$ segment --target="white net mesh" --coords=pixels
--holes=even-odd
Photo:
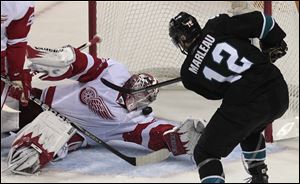
[[[279,60],[276,64],[282,72],[287,82],[289,87],[290,99],[290,109],[286,114],[287,117],[293,116],[299,116],[299,14],[295,5],[295,1],[283,1],[285,2],[277,1],[272,2],[272,12],[273,16],[278,23],[285,31],[287,35],[286,39],[285,39],[288,45],[288,52],[286,56],[281,60]]]
[[[178,14],[181,10],[188,12],[196,17],[203,28],[207,19],[230,9],[230,3],[215,4],[218,6],[211,6],[212,2],[179,1],[175,2],[146,1],[118,2],[111,1],[109,2],[102,1],[98,3],[98,28],[97,33],[103,38],[103,42],[99,47],[99,53],[101,56],[114,58],[127,65],[130,71],[134,73],[142,71],[150,72],[156,77],[160,79],[166,78],[166,79],[178,77],[180,67],[184,59],[184,57],[172,43],[168,35],[168,24],[171,18]]]

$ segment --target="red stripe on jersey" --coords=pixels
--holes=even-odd
[[[19,75],[23,69],[24,64],[25,60],[26,48],[27,42],[25,41],[28,34],[30,30],[31,25],[33,21],[34,12],[34,8],[30,7],[24,17],[18,20],[13,20],[6,29],[7,37],[9,39],[8,42],[11,41],[15,44],[7,45],[7,57],[9,72],[12,81],[13,80],[20,80],[21,75]],[[17,42],[18,40],[16,39],[20,39],[21,42]]]
[[[73,68],[72,73],[72,75],[68,78],[70,78],[83,72],[84,72],[88,65],[88,59],[86,55],[83,53],[79,51],[81,50],[75,49],[74,49],[76,57],[76,59],[74,63],[72,63]]]
[[[141,134],[144,129],[150,124],[153,122],[147,122],[149,123],[142,124],[138,124],[134,130],[130,132],[123,133],[123,137],[124,141],[131,142],[138,144],[142,144],[142,136]]]
[[[91,81],[97,78],[103,71],[108,66],[107,62],[102,62],[102,60],[98,58],[93,57],[94,61],[94,65],[87,71],[87,73],[81,76],[80,77],[78,80],[80,82],[86,82]]]
[[[74,48],[76,56],[76,61],[71,65],[73,66],[72,71],[72,75],[67,78],[71,78],[77,75],[81,75],[80,76],[78,79],[79,82],[88,82],[93,80],[97,78],[108,65],[107,62],[96,57],[92,57],[93,59],[89,61],[87,56],[79,50]],[[87,68],[89,66],[89,62],[92,62],[92,66],[85,72],[87,73],[83,73]]]
[[[12,21],[7,28],[7,38],[10,40],[26,38],[28,34],[33,21],[34,14],[34,8],[32,7],[30,7],[27,12],[22,19]]]
[[[21,77],[23,76],[20,75],[23,70],[25,61],[26,49],[26,47],[27,43],[23,42],[12,45],[8,45],[6,52],[7,63],[8,67],[8,73],[10,77],[11,80],[21,80]]]
[[[54,95],[56,88],[55,86],[52,86],[48,88],[45,99],[45,104],[46,104],[51,107],[53,101]]]
[[[149,141],[148,147],[153,150],[155,151],[163,148],[167,148],[167,144],[164,141],[163,137],[163,133],[173,128],[175,126],[168,124],[161,124],[163,125],[159,125],[156,127],[151,129],[149,133],[150,138]]]

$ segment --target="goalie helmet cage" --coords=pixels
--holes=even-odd
[[[290,138],[288,134],[292,134],[291,131],[299,122],[299,38],[299,14],[296,5],[294,1],[208,1],[124,1],[89,1],[89,36],[90,40],[96,33],[103,39],[98,49],[95,44],[89,50],[91,54],[96,56],[116,58],[128,67],[131,73],[146,72],[150,73],[161,81],[168,80],[179,76],[180,67],[184,57],[171,42],[168,33],[168,24],[169,20],[181,11],[185,11],[194,15],[197,19],[201,27],[204,27],[206,21],[210,18],[220,13],[227,13],[229,14],[243,12],[246,7],[246,11],[257,10],[264,12],[265,14],[272,15],[279,24],[286,31],[287,35],[286,41],[289,48],[287,55],[282,59],[276,63],[282,72],[289,86],[290,100],[290,107],[283,117],[281,118],[285,123],[276,134],[277,139]],[[265,134],[267,142],[273,142],[272,124],[265,130]],[[295,137],[299,137],[298,128],[296,128],[296,135],[290,135]]]

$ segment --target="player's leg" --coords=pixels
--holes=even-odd
[[[211,119],[207,125],[194,150],[194,159],[197,165],[200,178],[202,183],[225,183],[225,175],[223,171],[223,167],[221,161],[221,157],[227,156],[242,139],[242,134],[236,132],[245,131],[242,126],[231,121],[223,116],[222,112],[219,108]]]
[[[8,157],[8,165],[9,169],[12,173],[21,174],[33,174],[37,172],[51,161],[64,158],[68,153],[71,150],[75,147],[77,148],[83,145],[86,141],[79,140],[78,137],[82,135],[68,123],[64,119],[60,118],[50,111],[42,111],[34,120],[19,131],[16,138],[13,143],[10,151]],[[72,140],[72,143],[69,142]]]
[[[265,119],[267,121],[269,116],[266,112],[265,114],[264,105],[267,102],[263,99],[259,99],[253,103],[249,103],[248,105],[240,105],[224,103],[224,100],[221,106],[216,112],[211,119],[206,127],[195,148],[194,153],[194,158],[198,167],[199,174],[202,182],[206,183],[209,182],[225,182],[225,177],[220,159],[229,155],[236,146],[261,126]],[[255,108],[258,106],[260,108]]]
[[[287,86],[283,79],[278,79],[272,88],[262,96],[256,99],[257,101],[257,105],[253,105],[260,111],[265,111],[266,117],[250,135],[244,139],[241,145],[243,152],[244,159],[247,165],[247,169],[250,175],[252,176],[251,181],[253,183],[268,183],[267,166],[265,163],[266,155],[266,149],[265,138],[261,132],[265,129],[269,122],[272,122],[283,115],[286,110],[287,110],[289,101],[288,98],[288,93]],[[259,102],[263,102],[262,104],[258,104]]]
[[[266,148],[265,139],[262,133],[260,132],[256,132],[258,133],[253,133],[246,138],[241,144],[242,152],[243,150],[244,161],[245,161],[247,165],[247,169],[250,175],[252,176],[251,181],[253,183],[268,183],[267,166],[265,163],[266,155]]]
[[[25,106],[19,105],[21,113],[19,115],[19,124],[20,130],[27,125],[34,121],[43,111],[43,110],[40,106],[35,103],[31,101],[30,101],[28,105],[29,106]],[[86,147],[87,146],[87,142],[85,137],[82,133],[78,132],[77,133],[73,135],[67,143],[69,152],[74,151],[82,147]],[[33,93],[35,97],[40,98],[42,94],[43,91],[39,89],[35,88],[34,88],[32,93]]]
[[[63,119],[58,117],[53,113],[49,111],[43,111],[40,106],[30,102],[26,108],[20,105],[19,124],[20,128],[16,132],[18,133],[16,138],[14,139],[9,156],[9,163],[10,169],[13,173],[22,174],[31,173],[29,174],[35,173],[51,161],[61,160],[66,157],[68,153],[87,146],[87,141],[84,135],[77,131]],[[35,88],[34,93],[36,97],[40,97],[43,91]],[[19,160],[16,163],[15,160]],[[38,135],[40,136],[33,136]]]

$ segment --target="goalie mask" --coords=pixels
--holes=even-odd
[[[189,47],[193,42],[201,33],[201,28],[196,19],[196,18],[189,14],[185,12],[180,12],[177,16],[171,19],[169,23],[169,36],[171,37],[172,41],[176,46],[180,48],[181,52],[187,55]]]
[[[156,99],[159,90],[160,89],[156,88],[154,89],[133,94],[120,94],[117,100],[118,103],[123,106],[129,111],[132,111],[138,109],[142,109],[146,107],[152,102]],[[132,75],[126,82],[123,87],[133,89],[138,89],[153,85],[158,83],[157,79],[150,75],[145,73],[143,73],[136,75]]]

